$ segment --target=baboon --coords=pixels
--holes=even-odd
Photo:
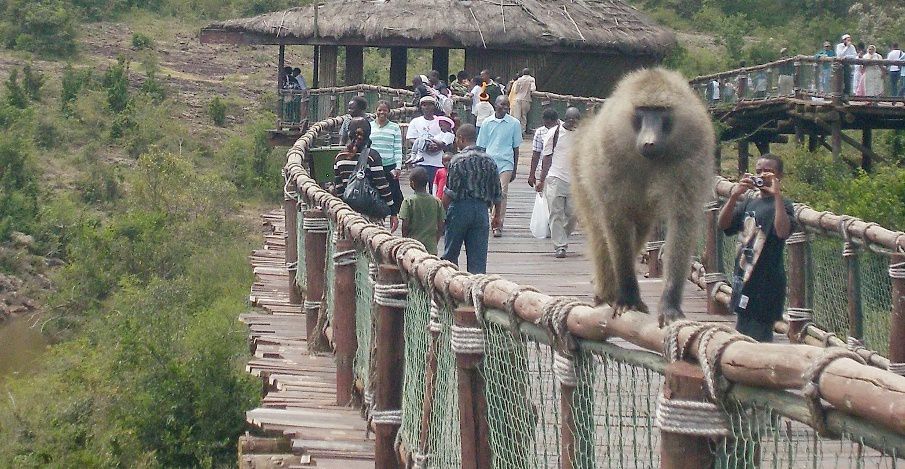
[[[649,312],[641,298],[635,272],[635,261],[655,223],[665,217],[667,234],[664,250],[665,264],[665,286],[657,308],[660,326],[684,316],[681,310],[682,291],[696,243],[704,204],[711,193],[715,139],[711,120],[703,104],[679,73],[659,68],[635,71],[622,79],[595,117],[586,121],[572,152],[573,193],[579,218],[588,235],[591,253],[595,261],[595,289],[597,301],[611,304],[617,316],[628,309]]]

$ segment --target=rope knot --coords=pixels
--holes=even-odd
[[[578,348],[578,344],[575,338],[568,330],[567,324],[568,316],[575,307],[586,304],[573,297],[566,296],[552,298],[546,302],[542,310],[542,315],[536,322],[536,324],[546,329],[550,337],[554,350],[558,350],[567,356],[571,357],[572,353]]]

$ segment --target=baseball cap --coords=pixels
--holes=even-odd
[[[843,40],[847,39],[851,39],[851,36],[849,34],[845,34],[840,38]]]
[[[422,104],[426,102],[430,102],[436,104],[437,102],[436,98],[432,96],[428,95],[423,97],[419,99],[419,104]]]

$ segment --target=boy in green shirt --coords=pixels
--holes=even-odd
[[[413,196],[405,199],[401,206],[398,216],[402,224],[402,235],[416,240],[422,243],[430,254],[436,255],[439,237],[444,230],[445,212],[439,200],[427,192],[428,175],[426,170],[419,166],[412,169],[410,176],[410,185],[415,192]]]

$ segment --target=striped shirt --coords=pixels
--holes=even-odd
[[[550,129],[543,125],[536,129],[534,135],[532,143],[532,151],[537,152],[542,152],[543,148],[545,137],[547,133]],[[561,124],[561,121],[558,121],[558,124]]]
[[[389,206],[393,206],[393,198],[384,171],[379,153],[371,149],[367,163],[366,176],[371,183],[380,195]],[[334,171],[335,175],[333,192],[338,196],[342,195],[349,179],[355,172],[358,162],[358,154],[346,151],[342,151],[335,157],[334,164]]]
[[[402,136],[400,127],[396,122],[389,121],[382,128],[375,120],[371,122],[371,133],[370,138],[372,142],[372,149],[377,151],[381,155],[383,166],[387,167],[393,166],[397,169],[402,169]]]
[[[449,164],[445,189],[443,193],[453,200],[475,199],[484,201],[489,205],[501,202],[502,198],[502,192],[496,164],[479,146],[469,146],[453,157]]]

